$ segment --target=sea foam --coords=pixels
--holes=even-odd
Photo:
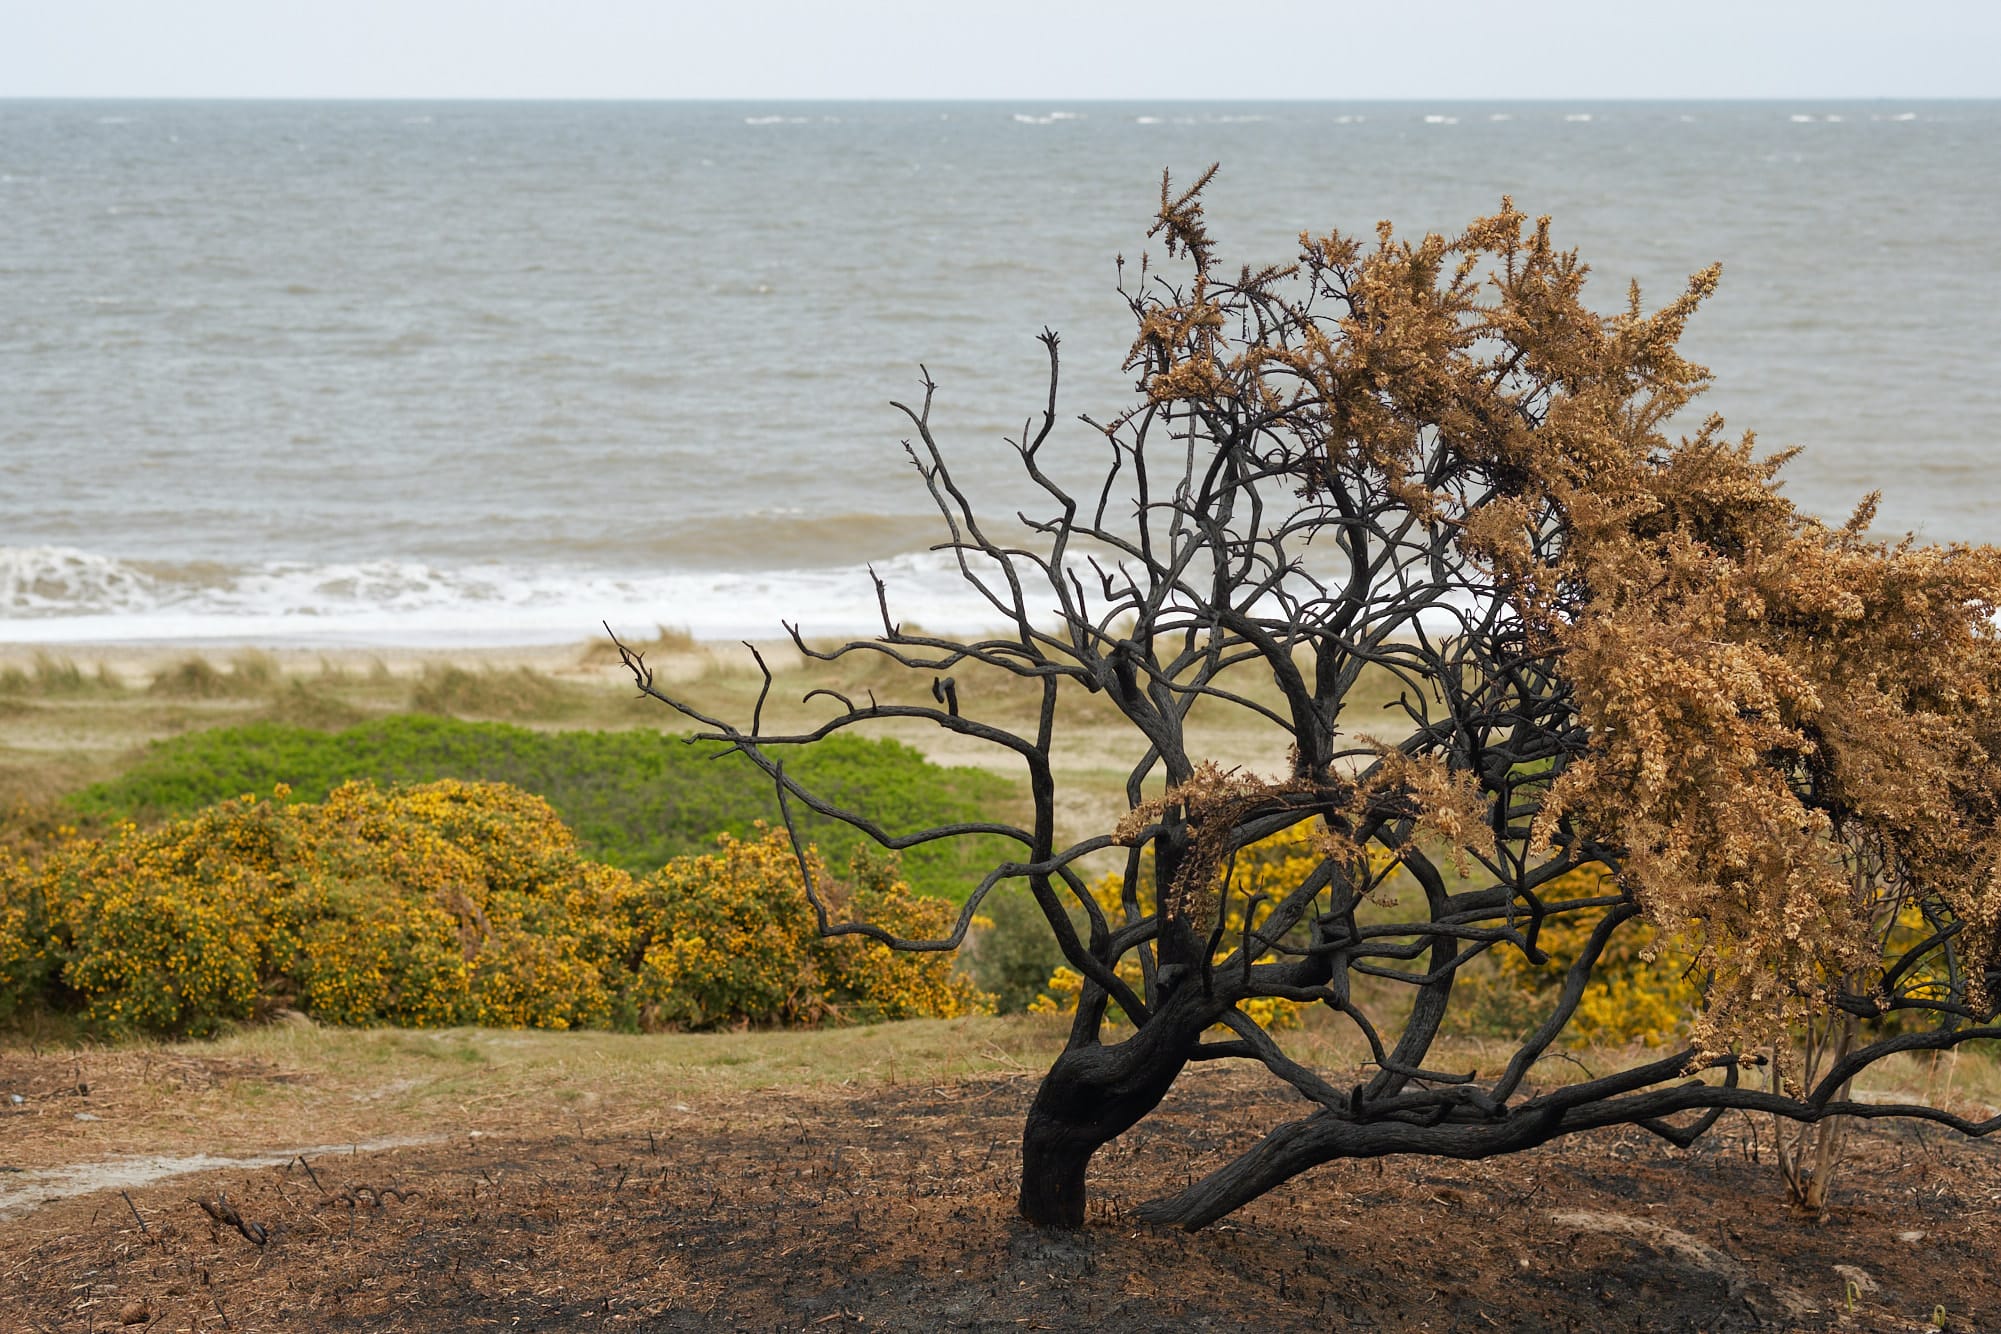
[[[210,564],[175,565],[135,562],[69,547],[0,548],[0,642],[29,644],[221,641],[307,644],[521,644],[573,642],[601,632],[601,623],[641,631],[662,624],[684,627],[701,638],[773,637],[794,621],[809,635],[859,634],[879,628],[880,615],[868,566],[805,570],[623,572],[477,565],[451,568],[424,562],[385,560],[319,564],[275,562],[233,569]],[[997,619],[944,554],[925,552],[897,556],[874,567],[887,586],[892,616],[948,631],[985,629]]]

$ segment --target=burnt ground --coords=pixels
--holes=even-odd
[[[1201,1234],[1154,1229],[1132,1219],[1134,1205],[1182,1185],[1297,1106],[1243,1076],[1193,1078],[1160,1113],[1098,1157],[1090,1227],[1074,1235],[1039,1234],[1015,1220],[1016,1135],[1034,1084],[1028,1076],[850,1091],[770,1091],[704,1099],[661,1128],[586,1135],[551,1124],[372,1153],[323,1153],[277,1165],[202,1172],[48,1202],[0,1223],[0,1325],[26,1330],[434,1331],[451,1329],[1324,1330],[1922,1330],[1942,1308],[1949,1330],[2001,1329],[2001,1149],[1913,1127],[1861,1129],[1831,1216],[1817,1222],[1786,1209],[1764,1130],[1741,1116],[1686,1153],[1641,1132],[1599,1133],[1486,1164],[1402,1159],[1326,1166]]]

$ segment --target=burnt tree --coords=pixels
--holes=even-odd
[[[1121,279],[1135,322],[1135,401],[1095,430],[1107,462],[1088,488],[1060,481],[1044,452],[1058,421],[1058,337],[1046,331],[1047,395],[1013,450],[1047,504],[997,526],[977,513],[933,431],[929,375],[905,447],[944,520],[945,548],[1000,628],[984,639],[902,632],[880,580],[881,634],[807,657],[876,655],[911,671],[905,699],[823,692],[825,721],[785,735],[712,717],[657,684],[637,653],[625,651],[638,685],[765,770],[787,812],[808,806],[895,848],[976,832],[1011,839],[1019,854],[986,874],[945,939],[910,940],[820,911],[820,927],[915,951],[956,949],[984,898],[1005,882],[1025,885],[1082,985],[1068,1041],[1041,1084],[1023,1131],[1021,1211],[1034,1224],[1080,1226],[1092,1154],[1152,1111],[1190,1061],[1257,1062],[1299,1095],[1302,1113],[1207,1179],[1143,1207],[1144,1218],[1199,1228],[1318,1163],[1383,1153],[1496,1156],[1594,1127],[1635,1124],[1686,1145],[1735,1107],[1810,1124],[1832,1116],[1922,1118],[1973,1135],[2001,1128],[1931,1107],[1852,1100],[1853,1075],[1889,1055],[1994,1037],[1996,771],[1990,760],[2001,562],[1990,549],[1885,545],[1867,537],[1868,507],[1839,529],[1798,512],[1778,493],[1778,464],[1710,422],[1671,440],[1665,426],[1707,380],[1675,347],[1715,270],[1662,309],[1599,314],[1582,301],[1585,267],[1509,204],[1455,238],[1305,238],[1295,263],[1225,274],[1199,206],[1207,175],[1189,192],[1163,191],[1156,228],[1167,257]],[[917,720],[1011,752],[1026,775],[1033,819],[894,833],[807,790],[786,773],[785,754],[835,732],[893,719]],[[1565,1082],[1546,1065],[1610,942],[1642,925],[1684,942],[1704,996],[1685,1045],[1611,1074]],[[1106,698],[1134,733],[1126,816],[1115,828],[1061,842],[1052,748],[1073,691]],[[1440,1069],[1434,1046],[1451,1031],[1456,982],[1495,950],[1562,973],[1540,1018],[1499,1070]],[[1359,1081],[1303,1065],[1250,1004],[1275,999],[1317,1008],[1358,1034],[1371,1058]],[[1268,776],[1221,768],[1189,742],[1192,713],[1238,712],[1283,741],[1290,763]],[[1305,829],[1315,850],[1309,874],[1236,902],[1231,866],[1260,842]],[[1032,728],[983,722],[966,671],[1007,672],[1037,692]],[[1857,1031],[1804,1085],[1783,1069],[1787,1033],[1832,1013]],[[1567,961],[1553,962],[1542,938],[1563,920],[1589,923]],[[1117,908],[1093,898],[1085,867],[1123,864]],[[1593,865],[1609,869],[1595,895],[1552,897],[1551,885]],[[1739,1078],[1767,1049],[1780,1055],[1779,1077]]]

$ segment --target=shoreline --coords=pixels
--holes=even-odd
[[[199,648],[257,646],[315,649],[554,646],[589,638],[606,622],[635,634],[666,624],[707,639],[781,637],[783,621],[802,623],[814,637],[870,631],[881,623],[871,570],[885,579],[896,617],[969,632],[985,628],[993,614],[950,558],[927,544],[864,561],[856,551],[825,563],[618,567],[472,561],[456,564],[414,559],[167,565],[66,546],[0,546],[0,644],[61,649],[125,645]]]

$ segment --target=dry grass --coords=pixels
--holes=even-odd
[[[14,1166],[36,1166],[120,1153],[244,1152],[292,1143],[350,1142],[436,1133],[555,1131],[618,1133],[646,1124],[675,1101],[773,1090],[847,1090],[947,1082],[985,1075],[1039,1075],[1061,1046],[1068,1022],[1054,1017],[1018,1015],[819,1029],[652,1035],[494,1030],[346,1030],[284,1021],[207,1042],[75,1045],[52,1034],[0,1046],[0,1101],[17,1092],[27,1100],[8,1119],[5,1153]],[[1968,1052],[1955,1056],[1897,1059],[1874,1066],[1859,1088],[1863,1097],[1917,1099],[1985,1116],[2001,1103],[2001,1064],[1992,1053]],[[1336,1082],[1367,1077],[1366,1051],[1344,1024],[1314,1015],[1305,1028],[1282,1035],[1287,1051]],[[1645,1048],[1565,1050],[1538,1065],[1534,1082],[1550,1087],[1645,1059]],[[1492,1072],[1513,1050],[1497,1039],[1445,1039],[1429,1060],[1440,1068]]]
[[[586,712],[589,705],[582,690],[528,667],[467,669],[453,665],[428,665],[410,697],[410,706],[415,712],[471,719],[548,722],[560,721]]]
[[[351,1142],[429,1134],[591,1128],[608,1132],[643,1124],[677,1100],[774,1088],[858,1088],[1035,1069],[1061,1044],[1061,1024],[1019,1016],[807,1030],[665,1035],[489,1030],[345,1030],[282,1022],[199,1043],[0,1047],[0,1102],[15,1093],[26,1099],[7,1118],[6,1159],[14,1167],[32,1167],[125,1153],[246,1153],[292,1143]]]

